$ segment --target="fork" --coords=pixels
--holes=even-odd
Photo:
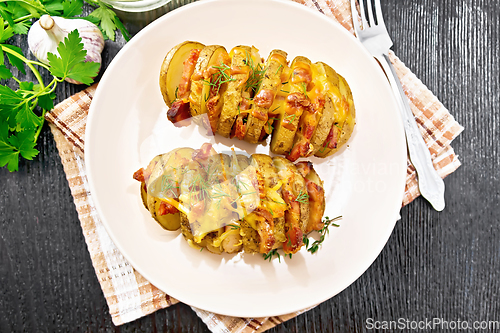
[[[351,8],[353,20],[353,25],[358,38],[363,45],[380,64],[385,72],[397,101],[401,112],[405,131],[409,158],[416,170],[419,188],[421,195],[429,201],[435,210],[441,211],[445,208],[444,193],[445,187],[443,181],[433,166],[430,153],[422,137],[401,84],[394,68],[390,61],[388,52],[393,43],[389,35],[384,22],[380,2],[380,0],[374,0],[375,14],[373,11],[372,0],[367,0],[367,6],[368,20],[365,13],[364,0],[359,0],[361,22],[359,22],[358,15],[358,11],[356,6],[357,0],[351,0]]]

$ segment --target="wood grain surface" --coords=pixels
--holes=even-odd
[[[347,289],[318,307],[274,328],[270,332],[372,332],[366,321],[408,320],[417,322],[435,318],[451,321],[500,321],[499,293],[500,284],[499,129],[499,68],[500,8],[495,0],[382,0],[387,27],[394,40],[394,50],[401,59],[438,97],[465,129],[452,145],[464,165],[445,179],[447,207],[442,213],[435,212],[426,201],[420,198],[401,210],[401,216],[385,248],[369,269]],[[37,145],[41,153],[32,161],[21,161],[19,171],[11,173],[4,167],[0,172],[0,332],[208,332],[207,328],[188,306],[179,304],[119,327],[113,326],[107,306],[92,266],[63,169],[49,128],[45,125]],[[108,65],[125,41],[107,42],[103,56],[104,65]],[[56,95],[61,100],[81,90],[81,86],[60,84]],[[27,51],[27,43],[25,38],[14,41]]]

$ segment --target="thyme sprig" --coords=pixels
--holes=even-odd
[[[273,257],[277,257],[280,263],[281,263],[281,256],[277,249],[274,249],[266,253],[263,254],[264,260],[269,260],[269,262],[271,262],[273,258]]]
[[[340,225],[333,222],[339,221],[342,217],[343,216],[339,216],[332,219],[328,218],[330,217],[325,217],[323,221],[324,223],[324,227],[317,232],[321,235],[320,236],[319,240],[314,241],[309,247],[309,239],[306,234],[303,237],[303,242],[309,252],[313,253],[317,252],[324,241],[327,234],[329,234],[329,227],[332,226],[336,227],[340,227]]]

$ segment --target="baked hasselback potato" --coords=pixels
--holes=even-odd
[[[275,249],[280,248],[287,254],[297,253],[303,245],[303,235],[322,228],[321,220],[325,209],[325,198],[322,182],[309,162],[300,162],[295,164],[282,157],[272,157],[262,154],[255,154],[248,156],[234,153],[230,155],[216,153],[210,144],[205,144],[198,150],[180,148],[154,158],[145,169],[141,168],[134,173],[134,178],[141,183],[140,188],[144,204],[156,221],[166,230],[176,230],[180,228],[184,237],[190,245],[196,248],[204,248],[214,253],[234,253],[241,252],[266,254]]]
[[[325,157],[334,153],[347,142],[351,135],[355,124],[355,109],[352,93],[346,80],[325,63],[321,62],[312,63],[309,59],[303,56],[296,56],[289,65],[286,52],[279,50],[272,50],[265,62],[260,56],[256,48],[242,45],[234,47],[230,52],[220,45],[204,45],[197,42],[188,41],[175,46],[166,56],[161,67],[160,76],[160,89],[165,102],[169,108],[167,115],[169,120],[176,126],[186,126],[193,120],[198,124],[207,128],[209,134],[215,134],[247,141],[251,143],[263,143],[270,136],[270,148],[273,153],[283,155],[292,162],[299,158],[312,156]]]

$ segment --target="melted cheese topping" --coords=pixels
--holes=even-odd
[[[311,99],[319,93],[329,96],[335,108],[335,117],[334,124],[341,126],[345,121],[347,116],[348,110],[344,106],[342,102],[342,95],[340,91],[339,80],[329,79],[323,68],[322,64],[315,64],[312,66],[313,72],[313,79],[315,90],[314,88],[311,94]]]
[[[331,100],[335,108],[335,116],[334,123],[341,128],[349,115],[349,110],[343,101],[339,80],[334,78],[329,78],[324,69],[323,65],[318,63],[310,65],[303,62],[299,61],[292,64],[293,68],[285,64],[281,77],[281,85],[277,93],[272,105],[269,109],[269,119],[273,119],[276,125],[278,120],[282,125],[287,126],[291,129],[299,123],[299,119],[295,118],[296,110],[289,105],[286,101],[287,97],[293,92],[304,93],[313,104],[320,105],[321,100],[328,96]],[[295,74],[308,71],[311,75],[311,80],[307,87],[303,84],[308,78],[304,76]],[[269,135],[273,128],[265,129]],[[317,116],[319,120],[322,114],[320,111]]]

